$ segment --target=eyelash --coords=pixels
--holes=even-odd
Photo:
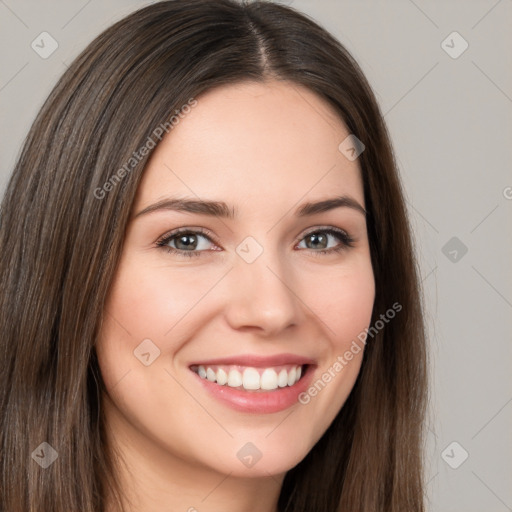
[[[200,256],[203,251],[187,251],[181,250],[171,247],[167,244],[179,235],[184,234],[202,235],[214,244],[213,236],[208,230],[201,228],[180,228],[168,234],[156,242],[156,245],[167,252],[175,254],[179,256],[188,257],[195,257]],[[333,254],[338,253],[349,248],[354,247],[354,239],[344,231],[340,229],[332,227],[318,228],[305,234],[298,240],[298,244],[305,238],[311,235],[319,233],[333,235],[341,241],[339,245],[333,248],[317,250],[311,249],[307,249],[316,255]]]

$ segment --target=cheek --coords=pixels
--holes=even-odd
[[[103,376],[107,389],[113,389],[126,373],[133,373],[143,366],[136,358],[137,349],[141,346],[149,349],[150,357],[154,357],[165,349],[161,345],[162,331],[171,328],[173,319],[168,316],[168,311],[172,311],[168,303],[169,299],[167,294],[163,292],[164,288],[160,286],[155,286],[150,270],[141,265],[132,265],[126,260],[122,260],[111,288],[105,308],[104,318],[97,346],[98,357]]]
[[[150,366],[157,368],[170,362],[186,341],[189,331],[201,324],[197,317],[201,300],[222,276],[221,271],[193,272],[185,265],[168,269],[165,265],[153,265],[134,257],[124,257],[119,266],[106,304],[103,324],[97,346],[97,351],[103,376],[107,389],[113,389],[129,371],[131,380],[136,376],[146,380],[144,373],[145,366],[137,358],[137,354],[150,352],[150,357],[159,354]],[[143,395],[143,387],[139,387],[137,393]],[[206,320],[204,312],[200,320]]]
[[[338,350],[350,344],[370,323],[375,295],[375,288],[373,271],[370,263],[362,260],[359,264],[338,270],[332,269],[326,272],[317,272],[315,277],[311,276],[311,282],[315,282],[315,287],[304,289],[304,296],[307,296],[307,302],[319,317],[325,327],[325,331],[333,346]]]
[[[323,326],[326,343],[321,367],[317,369],[316,378],[299,400],[307,409],[311,408],[324,420],[314,427],[313,441],[318,440],[324,431],[325,425],[329,425],[340,410],[351,392],[360,370],[365,346],[361,340],[371,320],[375,295],[374,275],[371,267],[371,263],[361,260],[359,265],[347,266],[337,271],[333,269],[325,273],[316,273],[315,286],[314,290],[310,289],[305,300],[320,320],[318,324]]]
[[[161,351],[167,351],[169,342],[173,337],[168,334],[177,324],[187,323],[187,316],[219,278],[211,272],[207,275],[199,272],[191,272],[187,267],[168,269],[164,266],[152,266],[142,261],[138,262],[134,259],[123,263],[120,267],[105,309],[108,316],[115,320],[119,327],[130,334],[133,341],[139,340],[139,344],[145,338],[159,340]]]

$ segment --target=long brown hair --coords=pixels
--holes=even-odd
[[[99,199],[98,191],[145,144],[154,131],[190,100],[215,87],[240,81],[286,80],[309,88],[333,106],[347,127],[367,148],[359,157],[363,178],[368,232],[376,289],[372,325],[396,302],[403,309],[368,341],[356,386],[332,424],[306,457],[286,474],[279,500],[280,512],[419,512],[424,510],[422,455],[427,390],[425,333],[421,290],[405,203],[389,137],[375,97],[359,66],[343,46],[309,18],[291,8],[269,2],[238,3],[232,0],[174,0],[157,2],[128,16],[97,36],[62,76],[34,121],[16,165],[1,206],[0,229],[0,512],[104,512],[106,492],[120,493],[115,480],[113,456],[105,442],[101,395],[104,390],[94,347],[104,312],[105,301],[117,266],[132,203],[150,151]],[[58,459],[45,470],[31,456],[44,441],[57,451]]]

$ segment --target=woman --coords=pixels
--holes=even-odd
[[[59,81],[32,126],[2,202],[0,236],[2,367],[0,386],[2,470],[0,497],[1,511],[133,511],[137,510],[316,511],[423,511],[422,446],[426,388],[425,340],[418,275],[404,201],[388,135],[374,96],[357,63],[336,40],[308,18],[290,8],[266,2],[240,4],[230,0],[170,0],[146,7],[113,25],[91,43]]]

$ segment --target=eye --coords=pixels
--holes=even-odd
[[[218,248],[212,249],[212,245],[216,247],[212,239],[214,237],[206,230],[202,228],[180,228],[165,235],[155,244],[167,252],[186,257],[200,256],[202,252],[210,250],[219,250]],[[297,247],[301,249],[307,249],[311,251],[316,255],[320,254],[337,253],[353,246],[354,239],[344,231],[331,226],[331,227],[322,228],[311,231],[300,239],[300,243]],[[338,244],[332,245],[338,239]]]
[[[344,231],[333,227],[329,227],[314,230],[310,232],[303,237],[298,247],[301,248],[311,249],[316,254],[336,253],[354,246],[354,239]],[[330,246],[328,245],[337,239],[339,241],[338,245]]]
[[[200,256],[201,252],[210,249],[210,244],[214,243],[211,238],[207,233],[206,230],[200,229],[181,228],[166,235],[155,244],[168,252],[187,257]]]

